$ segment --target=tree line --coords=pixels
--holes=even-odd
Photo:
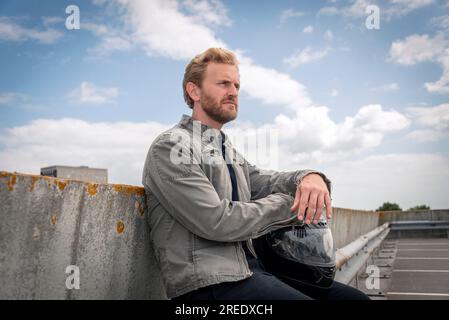
[[[378,211],[403,211],[397,203],[385,202],[380,207],[375,210]],[[430,210],[430,206],[424,205],[426,204],[420,204],[422,205],[417,205],[408,209],[409,210]]]

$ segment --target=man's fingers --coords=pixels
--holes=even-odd
[[[307,213],[305,219],[305,223],[308,224],[311,222],[314,217],[317,205],[317,200],[318,194],[315,192],[311,192],[310,195],[308,205]]]
[[[291,208],[289,209],[293,212],[297,211],[298,209],[300,198],[300,193],[298,188],[296,191],[294,202]]]
[[[325,202],[327,215],[327,219],[331,219],[332,215],[332,208],[331,201],[330,197],[328,193],[326,193],[325,198]]]
[[[298,219],[302,221],[304,218],[305,211],[308,205],[308,203],[310,192],[301,192],[300,197],[298,215]]]
[[[324,201],[325,196],[324,193],[320,193],[318,196],[317,201],[317,206],[316,213],[314,219],[314,225],[315,223],[316,225],[321,218],[321,214],[322,216],[325,200]]]

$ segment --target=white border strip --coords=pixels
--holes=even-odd
[[[428,293],[410,292],[387,292],[386,296],[387,295],[401,295],[418,296],[438,296],[449,297],[449,293]]]
[[[397,260],[449,260],[449,257],[398,257],[394,258]]]
[[[392,270],[392,272],[420,272],[437,273],[448,273],[449,271],[449,270],[418,270],[420,269],[414,270],[399,269],[397,270]]]

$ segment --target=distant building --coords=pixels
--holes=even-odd
[[[57,165],[55,166],[46,167],[40,169],[41,173],[40,174],[44,176],[48,176],[66,179],[81,180],[81,181],[101,183],[108,183],[107,173],[107,169],[90,168],[87,166],[71,167],[73,166],[61,166]]]

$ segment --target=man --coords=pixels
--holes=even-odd
[[[233,53],[225,49],[211,48],[193,58],[186,68],[183,83],[184,99],[192,111],[192,116],[184,115],[178,124],[155,139],[148,152],[143,174],[143,184],[145,188],[152,244],[168,297],[180,299],[311,299],[308,295],[288,285],[263,270],[263,266],[249,251],[246,242],[276,229],[302,220],[306,223],[315,223],[326,207],[327,218],[331,218],[330,182],[324,174],[311,170],[301,170],[289,172],[279,172],[262,170],[251,164],[236,151],[222,129],[223,125],[237,117],[240,84],[237,58]],[[363,295],[352,288],[339,284],[334,289],[314,294],[320,298],[356,298]]]

